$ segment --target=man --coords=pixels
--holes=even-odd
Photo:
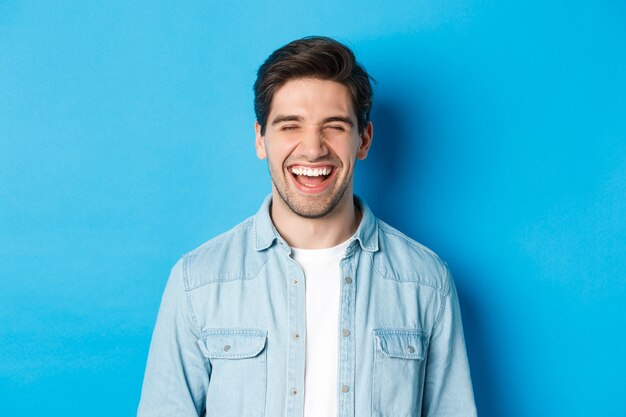
[[[173,269],[164,294],[151,345],[138,416],[182,417],[203,415],[225,417],[476,416],[457,296],[446,265],[432,252],[374,217],[367,205],[352,194],[355,161],[368,156],[373,130],[369,117],[373,97],[369,76],[347,47],[330,38],[312,37],[294,41],[274,52],[259,69],[255,85],[256,151],[259,158],[268,160],[273,189],[256,215],[184,256]]]

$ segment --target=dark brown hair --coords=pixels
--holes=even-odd
[[[273,52],[259,68],[254,86],[254,106],[257,120],[261,127],[261,134],[264,135],[274,93],[289,80],[301,78],[314,78],[338,82],[348,87],[352,97],[353,107],[357,117],[359,133],[362,133],[369,119],[372,102],[372,95],[371,78],[366,71],[356,60],[353,52],[346,46],[332,38],[315,36],[295,40]]]

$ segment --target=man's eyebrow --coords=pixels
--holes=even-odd
[[[295,121],[302,122],[303,120],[304,119],[300,116],[294,115],[281,115],[279,114],[272,120],[271,125],[273,126],[283,122],[290,122]]]
[[[353,122],[349,117],[343,116],[330,116],[332,117],[325,118],[322,123],[339,122],[345,123],[347,124],[351,127],[355,127]]]

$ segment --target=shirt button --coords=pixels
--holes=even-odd
[[[293,333],[292,338],[295,340],[299,340],[300,336],[299,333],[295,332],[297,333]]]
[[[342,333],[344,337],[346,337],[350,335],[350,331],[347,329],[343,329]]]
[[[297,390],[295,388],[291,388],[290,391],[290,395],[294,396],[297,395]]]
[[[348,276],[349,277],[345,277],[345,283],[347,284],[351,284],[352,282],[352,278]]]
[[[415,352],[415,348],[413,346],[409,345],[407,348],[407,350],[409,353],[413,353]]]
[[[294,279],[291,280],[291,282],[293,285],[297,285],[298,284],[298,280],[294,278]]]
[[[341,389],[341,390],[343,393],[347,393],[349,391],[349,387],[347,385],[343,385]]]
[[[231,346],[229,345],[225,345],[223,349],[226,353],[227,352],[230,350]]]

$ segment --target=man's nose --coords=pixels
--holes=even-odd
[[[328,149],[322,132],[316,128],[305,129],[300,145],[300,151],[308,160],[313,161],[328,154]]]

